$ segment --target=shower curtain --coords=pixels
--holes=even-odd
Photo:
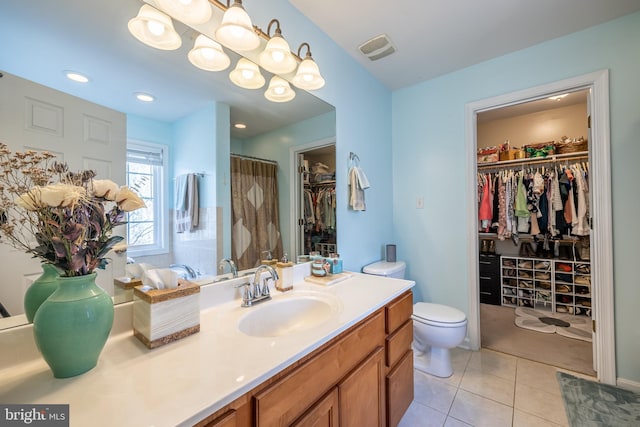
[[[265,258],[264,251],[270,251],[274,259],[280,259],[283,254],[279,220],[277,174],[277,164],[234,156],[231,156],[232,228],[232,253],[239,270],[253,268],[261,264],[260,260]]]

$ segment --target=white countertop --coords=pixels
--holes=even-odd
[[[271,338],[251,337],[240,332],[236,326],[239,318],[257,307],[241,308],[239,299],[201,311],[201,332],[153,350],[148,349],[132,335],[131,331],[110,338],[99,359],[97,367],[82,375],[67,379],[55,379],[44,361],[39,359],[0,371],[0,403],[70,404],[70,426],[158,426],[192,425],[244,394],[366,317],[413,286],[413,281],[386,278],[355,273],[353,277],[328,287],[299,281],[290,293],[271,292],[274,301],[298,294],[321,292],[335,296],[339,302],[340,308],[330,320],[316,327],[286,336]]]

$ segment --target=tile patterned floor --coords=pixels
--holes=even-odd
[[[455,427],[483,426],[498,427],[547,427],[568,426],[567,420],[556,375],[558,368],[486,349],[476,352],[454,349],[452,355],[454,373],[451,377],[443,379],[428,375],[416,370],[414,374],[414,400],[401,421],[398,427],[430,427],[434,426]],[[583,375],[572,374],[589,378]]]

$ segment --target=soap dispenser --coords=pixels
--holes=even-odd
[[[261,264],[272,266],[272,267],[276,265],[278,261],[276,260],[278,259],[273,259],[272,254],[270,250],[265,250],[267,251],[262,251],[262,254],[266,254],[266,256],[261,260]]]
[[[276,289],[283,292],[293,289],[293,262],[290,262],[286,253],[285,253],[281,261],[276,263],[276,268],[278,275],[278,279],[276,282]]]

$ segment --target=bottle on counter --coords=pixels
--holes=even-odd
[[[276,289],[283,292],[293,289],[293,263],[289,261],[287,253],[285,253],[281,261],[276,263],[276,268],[278,275],[278,279],[276,282]]]
[[[335,253],[331,253],[328,259],[326,260],[329,262],[330,266],[330,273],[333,274],[338,274],[343,272],[343,260],[341,259],[339,254]]]
[[[275,267],[278,261],[277,259],[274,259],[270,250],[265,250],[267,251],[262,251],[262,254],[266,254],[265,255],[264,259],[261,259],[261,264],[268,265],[274,267]]]

